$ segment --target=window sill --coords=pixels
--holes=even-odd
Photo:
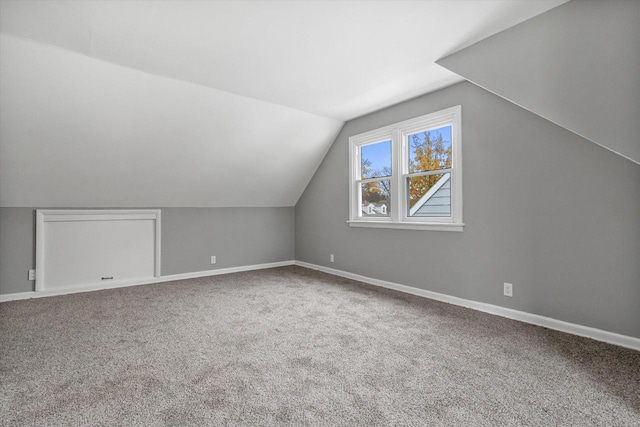
[[[397,229],[422,230],[429,231],[446,231],[463,232],[464,223],[435,223],[413,222],[364,221],[360,220],[350,220],[346,222],[351,227],[380,228]]]

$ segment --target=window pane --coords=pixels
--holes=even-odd
[[[407,178],[407,187],[409,203],[409,208],[408,217],[451,217],[451,173],[446,173],[417,177]]]
[[[362,183],[361,214],[362,217],[389,217],[391,213],[390,210],[390,192],[391,180],[383,180],[381,181]]]
[[[447,126],[441,128],[412,134],[408,136],[409,158],[409,173],[436,170],[450,168],[452,163],[451,126]]]
[[[361,179],[391,176],[392,174],[391,159],[391,149],[392,145],[390,140],[383,142],[367,145],[361,147]]]

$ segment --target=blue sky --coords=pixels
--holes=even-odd
[[[370,169],[373,171],[380,170],[385,166],[391,168],[391,140],[368,145],[361,147],[361,153],[362,159],[368,159],[371,163]]]
[[[362,158],[371,161],[371,170],[382,170],[383,166],[391,167],[391,140],[381,142],[364,146],[361,149]],[[451,145],[451,126],[446,126],[446,127],[435,129],[428,131],[434,138],[438,133],[442,134],[443,139],[445,142],[445,148]],[[419,132],[418,135],[422,134],[419,138],[424,141],[424,134],[428,132]]]

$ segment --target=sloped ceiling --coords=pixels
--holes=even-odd
[[[51,48],[7,36],[1,36],[0,91],[2,154],[0,161],[2,178],[1,184],[3,205],[52,206],[138,206],[276,206],[293,206],[325,152],[327,144],[341,127],[340,121],[269,103],[159,77],[87,58],[64,50]]]
[[[574,0],[441,59],[436,63],[485,88],[634,162],[640,163],[640,1],[615,0],[601,1],[580,1]]]
[[[433,64],[436,59],[554,7],[564,1],[319,2],[107,1],[5,1],[0,1],[0,206],[41,206],[110,207],[151,206],[294,206],[344,121],[462,80],[459,76]]]

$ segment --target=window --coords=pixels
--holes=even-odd
[[[349,225],[359,227],[397,228],[462,231],[462,180],[461,157],[461,107],[457,106],[442,111],[416,118],[350,137],[350,212]]]

